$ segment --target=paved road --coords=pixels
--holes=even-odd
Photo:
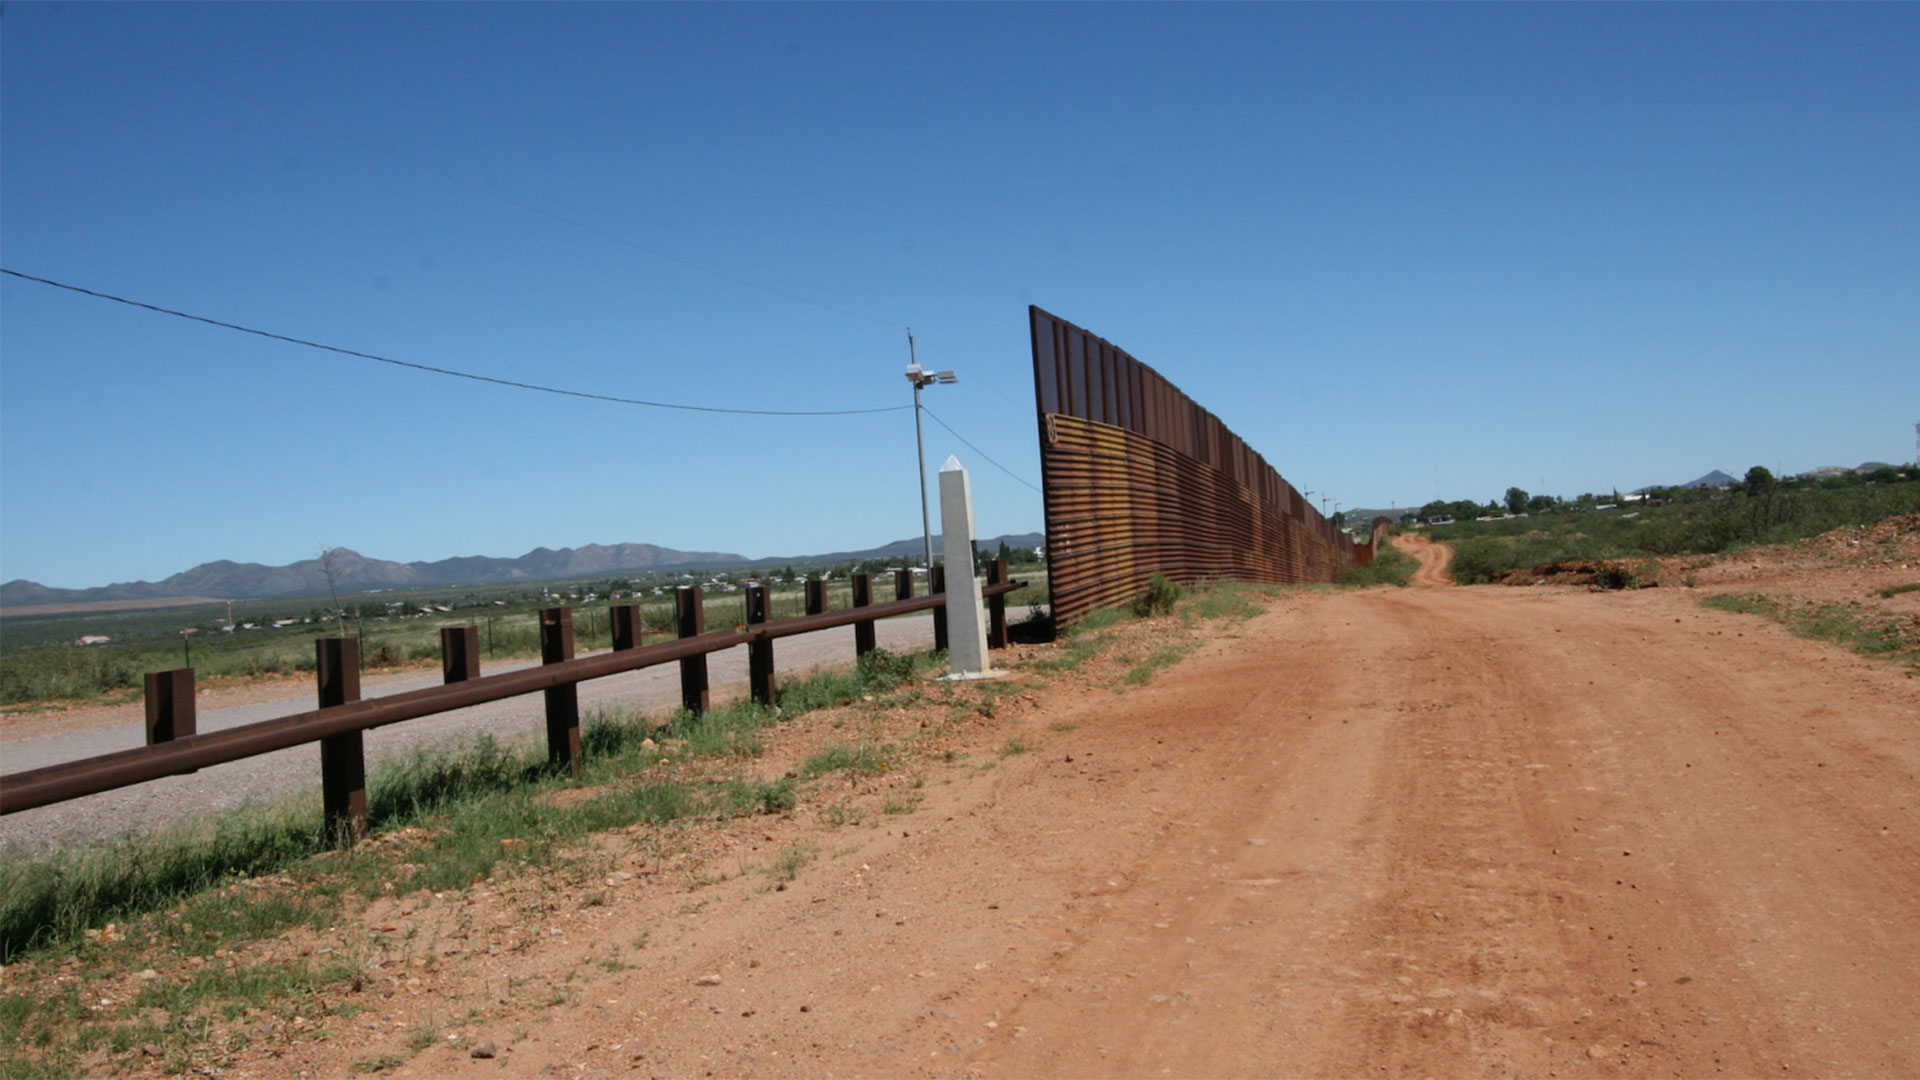
[[[308,745],[0,818],[0,842],[42,847],[64,840],[154,829],[197,815],[319,786],[318,745]],[[367,731],[364,745],[369,765],[396,754],[486,731],[507,742],[544,731],[542,699],[537,693]],[[144,742],[143,725],[138,721],[0,743],[0,767],[11,773],[139,746]],[[580,684],[582,713],[598,708],[625,707],[651,713],[668,713],[679,701],[678,664],[668,664]],[[849,662],[853,655],[852,627],[839,627],[777,641],[776,669],[783,677],[819,666]],[[201,712],[197,730],[210,732],[312,709],[311,695]],[[876,643],[894,651],[931,647],[932,616],[922,614],[877,622]],[[709,656],[710,681],[720,698],[745,692],[746,649],[738,647]],[[439,684],[438,673],[368,685],[364,697],[374,698]],[[522,661],[486,666],[486,675],[531,665]]]

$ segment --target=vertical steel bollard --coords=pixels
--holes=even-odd
[[[894,571],[894,588],[896,600],[912,599],[913,595],[913,589],[912,572],[910,568],[899,568]]]
[[[948,651],[949,646],[949,638],[947,608],[944,603],[933,609],[934,650],[938,652]],[[929,569],[930,593],[934,595],[944,595],[946,591],[945,566],[935,566]]]
[[[872,619],[854,623],[856,653],[856,657],[863,656],[875,649],[875,623]],[[852,589],[852,606],[857,608],[872,605],[871,575],[863,572],[853,574],[851,579]]]
[[[614,651],[625,651],[638,647],[642,642],[644,627],[637,605],[615,605],[610,607],[610,624],[612,628],[612,647]]]
[[[146,744],[150,746],[197,734],[197,713],[195,694],[195,671],[191,667],[145,674],[145,722]]]
[[[544,691],[550,765],[565,766],[570,775],[578,775],[581,770],[581,752],[577,684],[550,687]],[[571,610],[567,606],[540,610],[540,633],[543,664],[559,663],[573,658],[575,645]]]
[[[680,662],[682,697],[683,707],[690,712],[701,713],[709,709],[710,699],[707,659],[703,654],[684,658]],[[678,638],[694,637],[704,632],[704,613],[700,586],[678,586],[675,593],[675,607]]]
[[[806,614],[811,615],[825,614],[827,607],[826,582],[817,578],[805,581],[805,598]]]
[[[366,833],[367,821],[363,732],[355,730],[320,739],[324,819],[328,836],[342,846],[349,846]],[[316,638],[316,672],[319,707],[324,709],[361,700],[359,640],[351,638]]]
[[[1004,649],[1007,644],[1007,627],[1004,595],[996,595],[989,599],[989,616],[988,649]],[[1008,579],[1008,570],[1006,558],[995,558],[988,564],[988,585],[1004,584]]]
[[[477,678],[481,675],[477,625],[464,627],[443,627],[440,631],[443,665],[443,684],[450,684]]]
[[[771,638],[748,642],[749,683],[752,700],[763,705],[772,705],[775,700],[776,688],[774,670],[774,648]],[[746,586],[745,595],[746,621],[749,627],[765,624],[769,621],[770,593],[764,584],[753,583]]]

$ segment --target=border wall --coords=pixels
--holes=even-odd
[[[1156,570],[1182,585],[1223,578],[1275,584],[1335,581],[1354,563],[1371,563],[1377,541],[1356,545],[1237,435],[1153,369],[1105,340],[1036,307],[1030,309],[1052,613],[1061,628],[1092,611],[1126,602],[1141,591]]]

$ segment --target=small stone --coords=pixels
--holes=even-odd
[[[494,1059],[497,1054],[497,1048],[492,1041],[484,1041],[472,1047],[470,1051],[470,1057],[476,1059]]]
[[[140,980],[145,981],[150,981],[159,978],[158,972],[150,968],[139,971],[135,977]]]
[[[1588,1048],[1587,1055],[1594,1060],[1604,1059],[1611,1056],[1611,1051],[1603,1045],[1596,1044]]]
[[[696,986],[716,986],[721,985],[722,981],[721,975],[710,973],[701,975],[694,980]]]
[[[151,1057],[158,1057],[162,1055],[162,1050],[157,1044],[147,1043],[142,1046],[142,1051],[144,1055]]]

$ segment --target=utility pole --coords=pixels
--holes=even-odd
[[[952,384],[957,382],[957,375],[951,370],[927,373],[918,365],[913,333],[908,329],[910,360],[906,375],[913,387],[919,485],[921,496],[923,523],[923,547],[926,567],[931,574],[932,563],[930,519],[924,461],[924,441],[920,395],[921,387],[934,384]]]

